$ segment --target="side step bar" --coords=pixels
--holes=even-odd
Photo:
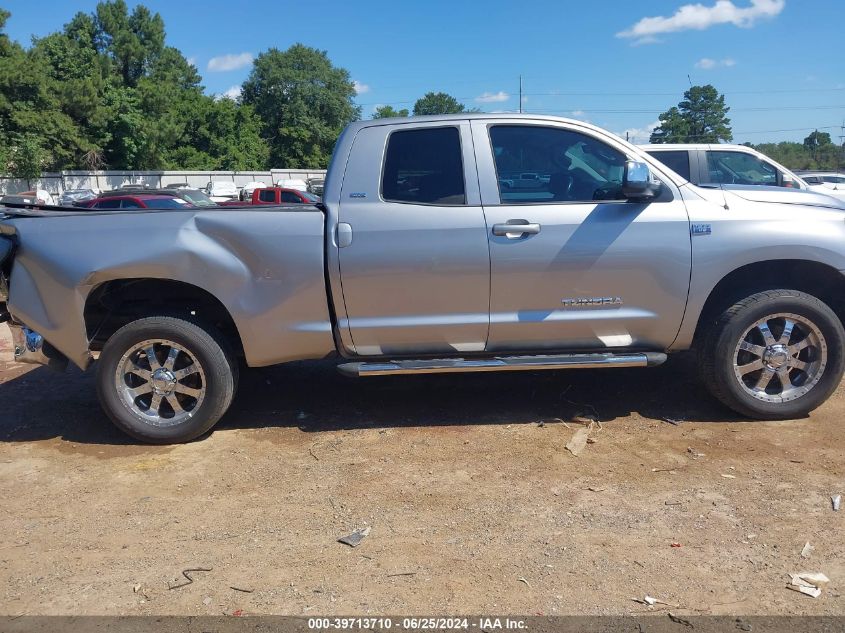
[[[667,354],[659,352],[644,352],[624,354],[601,353],[496,357],[492,358],[470,359],[401,360],[378,362],[352,362],[339,365],[338,370],[345,375],[355,377],[412,374],[499,371],[514,371],[525,370],[532,371],[558,369],[590,369],[608,367],[648,367],[660,365],[666,361]]]

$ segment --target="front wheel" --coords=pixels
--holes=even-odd
[[[133,321],[116,332],[106,343],[98,361],[97,389],[101,405],[118,428],[135,438],[146,442],[162,444],[190,441],[208,431],[228,409],[234,396],[237,367],[225,342],[214,330],[176,317],[158,316]]]
[[[840,384],[844,370],[845,331],[840,320],[830,307],[815,297],[799,291],[779,289],[756,293],[738,302],[723,312],[707,334],[699,352],[702,377],[709,390],[728,407],[746,416],[761,419],[785,419],[802,417],[822,404]]]

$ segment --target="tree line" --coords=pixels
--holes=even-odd
[[[78,12],[60,31],[33,40],[28,49],[10,39],[3,29],[11,13],[0,8],[0,171],[32,179],[44,171],[113,169],[124,170],[187,169],[206,170],[265,170],[271,167],[326,168],[337,137],[348,123],[361,118],[361,108],[355,104],[356,87],[347,70],[333,65],[326,52],[297,43],[284,51],[272,48],[258,55],[237,99],[206,95],[196,68],[179,50],[167,44],[163,18],[140,4],[130,12],[124,0],[104,0],[90,13]],[[733,140],[725,97],[709,86],[693,86],[677,106],[660,115],[660,125],[653,132],[651,142],[717,142]],[[817,132],[800,143],[761,144],[753,146],[791,168],[837,169],[843,153],[826,132]],[[372,118],[476,112],[444,92],[429,92],[415,102],[412,111],[380,105]]]
[[[685,92],[680,103],[659,115],[659,124],[651,134],[650,143],[712,143],[729,142],[734,139],[728,114],[730,109],[726,104],[724,95],[720,94],[713,85],[693,86]],[[845,164],[845,144],[841,147],[834,144],[830,133],[814,130],[801,143],[793,142],[746,144],[788,168],[802,170],[840,170]]]

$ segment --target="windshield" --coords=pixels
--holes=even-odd
[[[198,207],[214,207],[218,206],[209,196],[200,190],[192,189],[180,189],[177,195]]]
[[[308,202],[315,203],[320,202],[321,198],[320,197],[309,192],[300,192],[303,198],[305,198]]]

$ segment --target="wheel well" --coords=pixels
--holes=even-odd
[[[216,327],[230,344],[233,352],[239,356],[243,356],[243,348],[237,328],[229,312],[219,300],[207,291],[191,284],[167,279],[134,278],[109,281],[97,286],[88,296],[84,310],[84,319],[91,350],[100,350],[111,335],[123,326],[136,319],[154,315],[180,316]]]
[[[792,289],[804,292],[820,299],[833,309],[841,321],[845,322],[845,276],[830,266],[816,262],[804,260],[770,260],[749,264],[739,268],[726,275],[711,291],[700,315],[694,338],[694,345],[700,341],[709,327],[723,311],[741,299],[759,291],[775,289]]]

